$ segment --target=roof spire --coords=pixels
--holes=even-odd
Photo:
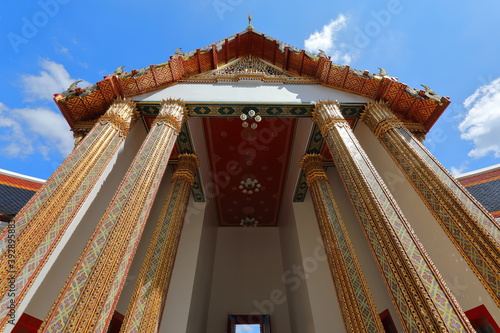
[[[252,22],[252,17],[251,13],[249,13],[248,18],[248,25],[247,29],[253,29]]]

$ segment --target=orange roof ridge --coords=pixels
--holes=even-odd
[[[123,66],[94,85],[84,89],[73,86],[63,93],[53,95],[54,99],[70,126],[73,127],[79,122],[96,119],[104,113],[115,98],[128,98],[164,88],[185,78],[214,70],[235,60],[250,55],[259,58],[293,75],[313,77],[319,80],[323,85],[373,99],[386,101],[400,118],[406,121],[422,125],[425,132],[429,130],[450,103],[448,98],[437,95],[429,88],[424,86],[424,90],[413,89],[391,77],[383,70],[376,74],[354,69],[347,65],[339,65],[334,63],[324,54],[315,55],[287,44],[255,30],[250,26],[243,31],[199,49],[186,53],[178,49],[167,62],[128,72],[123,71]]]
[[[0,169],[0,176],[2,175],[10,177],[27,181],[37,183],[43,184],[46,180],[30,176],[14,172],[3,169]]]

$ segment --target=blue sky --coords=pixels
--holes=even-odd
[[[248,13],[252,13],[254,29],[299,48],[322,49],[338,63],[377,73],[379,67],[415,89],[424,83],[440,95],[450,96],[452,103],[428,135],[426,145],[446,167],[456,173],[469,171],[500,163],[500,19],[500,4],[497,0],[461,1],[414,1],[407,0],[371,1],[330,1],[208,0],[193,1],[119,0],[100,1],[50,0],[3,0],[0,7],[0,168],[47,179],[72,148],[72,134],[52,100],[52,95],[64,90],[75,80],[82,79],[81,87],[97,82],[123,64],[126,71],[166,62],[179,46],[185,52],[200,48],[246,29]]]
[[[236,333],[259,333],[261,332],[259,324],[254,324],[248,325],[238,324],[240,325],[236,325]]]

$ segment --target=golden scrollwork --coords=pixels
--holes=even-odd
[[[73,132],[73,136],[75,140],[74,143],[75,148],[83,139],[88,133],[88,131],[86,130],[80,130],[74,129]]]
[[[178,167],[176,171],[173,176],[174,179],[183,179],[191,185],[194,183],[195,177],[195,173],[199,165],[199,160],[196,154],[180,154],[178,157],[179,159],[177,167]]]
[[[131,128],[137,119],[139,119],[139,113],[136,109],[136,105],[133,101],[121,98],[117,98],[111,105],[105,114],[98,119],[102,124],[109,123],[119,131],[121,136],[127,136]]]
[[[416,139],[421,143],[423,144],[425,140],[426,136],[426,133],[421,131],[411,131],[411,132]]]
[[[160,104],[160,110],[158,115],[152,125],[166,125],[172,128],[177,134],[180,132],[182,124],[188,119],[188,111],[183,101],[179,99],[169,99],[163,100]]]
[[[326,137],[331,130],[335,126],[345,126],[349,127],[349,125],[343,116],[340,109],[340,105],[338,101],[326,100],[328,101],[318,101],[315,106],[314,110],[312,114],[313,121],[318,125],[323,136]]]
[[[18,257],[16,263],[19,268],[16,301],[21,302],[27,294],[32,284],[47,263],[47,259],[57,246],[67,229],[71,224],[76,214],[123,140],[112,126],[108,124],[97,123],[68,157],[39,191],[39,195],[34,196],[16,217],[17,226],[19,231],[15,249],[24,255]],[[4,296],[6,284],[2,283],[4,277],[3,272],[7,272],[3,266],[4,261],[0,260],[0,291]],[[0,330],[6,324],[0,320]],[[3,308],[3,301],[9,298],[3,298],[0,302]]]
[[[378,139],[382,138],[386,133],[388,131],[395,128],[404,126],[403,122],[392,113],[390,108],[386,101],[374,101],[366,105],[365,110],[361,116],[361,120],[363,120],[370,128]]]
[[[323,164],[322,165],[323,157],[319,154],[307,154],[300,160],[300,167],[305,173],[306,177],[306,181],[309,186],[315,182],[319,180],[323,180],[328,181],[328,179],[324,171]]]
[[[392,129],[397,126],[403,126],[401,121],[397,119],[386,119],[382,120],[375,126],[374,131],[375,136],[379,139],[383,137],[387,131],[391,130]]]
[[[263,60],[251,55],[234,60],[221,67],[209,72],[183,78],[178,81],[185,82],[200,82],[198,83],[225,81],[236,82],[242,79],[261,80],[265,82],[276,82],[296,84],[320,84],[319,80],[313,77],[308,77],[292,75],[277,67]]]

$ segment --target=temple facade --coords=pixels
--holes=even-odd
[[[260,332],[497,332],[500,318],[500,226],[493,216],[435,159],[422,143],[426,134],[451,102],[430,89],[411,89],[383,70],[376,74],[335,64],[324,54],[310,54],[249,28],[212,45],[187,53],[177,52],[165,63],[127,72],[121,67],[89,88],[72,87],[53,98],[75,135],[75,149],[12,219],[10,215],[0,236],[1,291],[0,328],[3,332],[133,332],[198,333],[243,332],[251,327]]]

